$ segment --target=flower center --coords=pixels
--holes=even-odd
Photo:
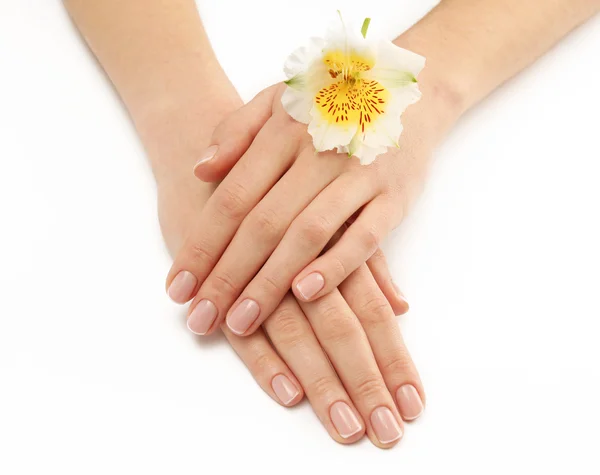
[[[361,73],[368,71],[373,67],[373,61],[353,53],[347,57],[342,51],[334,51],[326,54],[323,59],[334,82],[328,86],[320,90],[315,97],[315,103],[324,118],[331,124],[340,124],[359,127],[362,132],[380,115],[384,114],[390,93],[377,81],[361,77]]]

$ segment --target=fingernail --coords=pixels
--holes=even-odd
[[[276,395],[283,404],[286,405],[290,404],[296,397],[300,392],[298,388],[284,375],[281,374],[274,377],[271,384],[272,388]]]
[[[199,159],[196,164],[195,163],[194,169],[199,166],[213,159],[218,150],[218,146],[217,145],[213,145],[209,147],[208,147],[203,154]]]
[[[239,304],[227,318],[227,324],[231,331],[236,334],[241,335],[252,325],[259,315],[260,309],[259,305],[254,301],[250,299],[246,299]]]
[[[345,402],[338,401],[331,406],[330,412],[330,416],[333,424],[340,436],[346,439],[356,434],[362,430],[362,426],[358,418],[349,406]]]
[[[396,393],[396,397],[401,414],[404,419],[408,421],[416,419],[422,414],[424,407],[418,392],[415,387],[407,383],[399,388]]]
[[[187,325],[189,330],[198,335],[203,335],[208,332],[217,316],[218,311],[215,305],[209,300],[203,298],[196,306],[188,318]]]
[[[402,437],[403,433],[398,422],[389,408],[385,407],[376,408],[371,415],[371,423],[377,439],[383,444],[387,444],[396,441]]]
[[[299,281],[296,285],[296,289],[305,300],[309,300],[315,295],[323,288],[325,283],[324,278],[321,274],[317,272],[313,272]]]
[[[197,284],[197,279],[191,272],[185,271],[180,271],[174,278],[167,291],[169,297],[176,303],[183,304],[187,302],[191,297],[193,291]]]
[[[406,298],[404,296],[397,284],[393,281],[392,280],[392,284],[398,298],[400,300],[404,303],[405,308],[402,314],[406,313],[410,307],[408,302]]]

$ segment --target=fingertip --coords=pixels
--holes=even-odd
[[[278,374],[271,380],[271,387],[275,395],[278,402],[285,407],[291,407],[297,405],[303,398],[303,393],[302,389],[298,383],[293,381],[289,376],[282,374]]]
[[[170,274],[167,279],[166,284],[166,292],[172,301],[181,305],[189,301],[193,296],[194,291],[198,283],[197,278],[189,271],[182,270],[176,274],[174,278],[170,279]]]
[[[401,316],[409,312],[410,307],[406,299],[402,296],[395,295],[394,297],[388,299],[394,312],[395,316]]]
[[[399,307],[397,315],[402,315],[406,314],[409,310],[410,306],[408,302],[404,296],[398,296],[399,302]]]
[[[204,182],[209,183],[218,182],[224,179],[230,169],[223,164],[215,163],[200,163],[196,164],[193,170],[195,177]]]
[[[383,285],[380,287],[391,306],[393,311],[396,316],[400,316],[406,314],[409,310],[410,307],[408,302],[399,288],[394,282],[390,280],[388,284]]]
[[[202,181],[210,183],[220,181],[223,179],[230,170],[232,165],[226,156],[228,154],[214,144],[206,150],[202,157],[198,160],[193,169],[193,172],[196,177]]]
[[[292,287],[293,292],[296,297],[305,302],[309,302],[315,299],[318,295],[322,295],[322,292],[325,286],[325,279],[320,272],[312,272],[301,278],[296,278],[296,281]]]

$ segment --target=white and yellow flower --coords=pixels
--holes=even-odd
[[[283,108],[297,121],[307,124],[316,150],[321,151],[336,149],[341,153],[357,156],[362,164],[369,164],[380,154],[385,153],[388,147],[397,146],[402,130],[400,116],[408,106],[421,98],[416,77],[424,66],[425,58],[410,51],[398,47],[388,40],[372,40],[365,38],[370,19],[366,19],[360,34],[347,30],[343,22],[336,28],[329,31],[325,38],[313,38],[308,45],[293,52],[287,60],[284,68],[288,86],[282,97]]]

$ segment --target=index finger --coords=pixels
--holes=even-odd
[[[294,155],[293,147],[283,134],[279,134],[272,130],[271,122],[267,121],[248,150],[223,181],[207,202],[190,234],[175,259],[167,279],[167,292],[176,303],[184,303],[194,296],[201,284],[216,264],[234,235],[245,216],[250,212],[287,169]]]

